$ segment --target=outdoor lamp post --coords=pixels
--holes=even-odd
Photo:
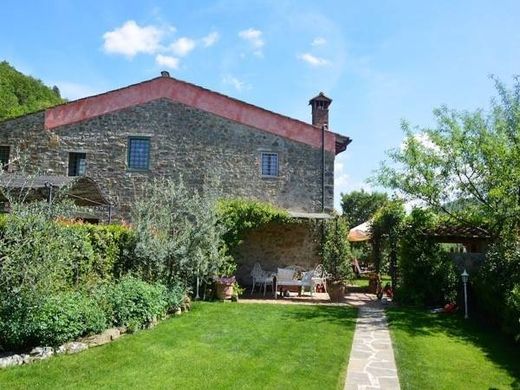
[[[464,318],[467,319],[468,319],[468,313],[467,294],[467,284],[469,276],[469,275],[466,270],[465,268],[461,276],[464,287],[464,298],[465,314]]]

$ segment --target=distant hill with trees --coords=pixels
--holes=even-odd
[[[51,88],[42,83],[42,81],[26,75],[18,71],[5,60],[0,63],[0,120],[11,118],[50,107],[64,102],[65,100],[61,98],[59,89],[55,86]]]

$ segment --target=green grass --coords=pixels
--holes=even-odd
[[[362,276],[362,277],[354,279],[351,280],[349,284],[353,286],[360,287],[368,287],[369,281],[369,280],[368,276]],[[381,278],[383,287],[386,283],[391,281],[391,280],[390,276],[384,275],[383,274]]]
[[[397,308],[388,310],[388,314],[397,367],[402,389],[520,389],[520,346],[507,339],[497,330],[484,328],[470,320],[465,320],[459,316],[449,316],[430,313],[424,310]]]
[[[355,325],[356,310],[344,307],[289,305],[215,303],[197,303],[192,311],[180,317],[164,321],[153,329],[124,337],[108,345],[91,349],[77,355],[61,356],[30,365],[0,370],[0,389],[82,389],[172,388],[199,389],[261,389],[265,388],[284,389],[331,389],[342,388]]]

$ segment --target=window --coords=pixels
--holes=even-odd
[[[70,152],[69,155],[68,176],[81,176],[85,175],[86,171],[86,153],[80,153]]]
[[[278,177],[278,153],[261,153],[261,172],[262,176],[267,177]]]
[[[9,158],[10,150],[10,146],[0,146],[0,163],[3,170],[6,171],[8,170]]]
[[[131,137],[129,138],[128,151],[128,168],[135,170],[149,170],[150,138]]]

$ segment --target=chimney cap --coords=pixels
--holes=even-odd
[[[313,105],[311,104],[315,101],[325,101],[329,103],[329,105],[332,101],[333,100],[329,98],[322,92],[321,91],[318,95],[309,100],[309,105]]]
[[[162,77],[170,77],[170,73],[167,71],[164,70],[160,72],[161,76]]]

